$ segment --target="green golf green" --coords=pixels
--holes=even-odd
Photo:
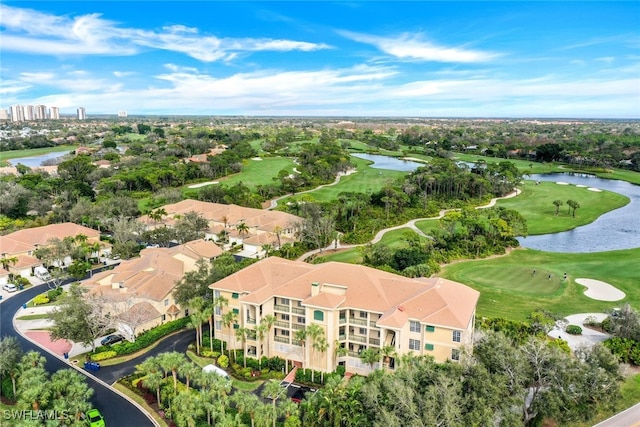
[[[562,276],[558,275],[551,271],[527,266],[509,265],[505,266],[485,265],[467,271],[465,276],[467,280],[479,283],[489,277],[492,277],[492,283],[494,288],[517,294],[527,294],[540,296],[545,295],[553,295],[563,288],[565,283]]]

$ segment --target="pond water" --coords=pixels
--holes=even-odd
[[[360,153],[353,153],[352,156],[367,160],[374,162],[371,166],[372,168],[392,170],[400,171],[413,172],[419,167],[424,166],[424,164],[418,162],[405,160],[383,155],[379,155]]]
[[[623,181],[604,179],[589,175],[564,173],[564,174],[532,174],[530,180],[558,182],[564,182],[574,185],[579,185],[606,190],[622,194],[630,198],[630,203],[621,208],[609,212],[599,217],[596,221],[569,231],[557,233],[517,238],[522,247],[552,252],[582,253],[587,252],[596,252],[636,248],[640,247],[640,186]],[[579,190],[589,191],[586,187]]]
[[[41,166],[44,161],[58,158],[64,156],[67,152],[49,152],[51,153],[42,154],[34,156],[10,159],[9,161],[13,167],[20,163],[28,167],[32,168]]]

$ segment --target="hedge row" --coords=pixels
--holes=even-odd
[[[117,355],[116,351],[110,350],[91,355],[91,360],[95,362],[115,357]]]
[[[622,363],[629,363],[640,367],[640,342],[635,340],[617,337],[613,337],[604,341],[604,346],[610,349],[612,353],[618,357]]]
[[[190,320],[189,316],[173,321],[169,322],[144,332],[139,335],[134,342],[125,341],[111,346],[102,346],[97,348],[95,353],[102,353],[110,350],[115,352],[117,356],[121,356],[134,353],[147,347],[164,337],[174,332],[186,327]]]

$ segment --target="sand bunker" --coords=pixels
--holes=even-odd
[[[600,192],[602,192],[602,190],[597,188],[589,187],[591,188],[588,188],[589,191]]]
[[[588,288],[584,293],[584,295],[595,300],[608,301],[617,301],[625,298],[626,294],[608,283],[597,280],[585,278],[578,278],[574,280],[579,284]]]
[[[576,187],[581,188],[585,188],[589,187],[587,185],[577,184]]]
[[[569,185],[569,183],[565,182],[556,182],[556,184],[561,185]]]
[[[214,184],[218,184],[220,182],[216,181],[210,181],[208,182],[201,183],[197,184],[194,184],[187,187],[191,189],[198,188]]]
[[[261,161],[264,159],[257,157],[253,157],[255,158],[251,158],[251,160],[257,161]]]

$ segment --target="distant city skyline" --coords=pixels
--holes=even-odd
[[[640,2],[270,2],[172,2],[15,2],[0,5],[0,107],[13,111],[13,105],[32,105],[35,109],[20,113],[35,119],[43,115],[35,106],[56,105],[60,115],[78,115],[78,105],[95,115],[121,115],[378,116],[445,117],[640,118]]]

